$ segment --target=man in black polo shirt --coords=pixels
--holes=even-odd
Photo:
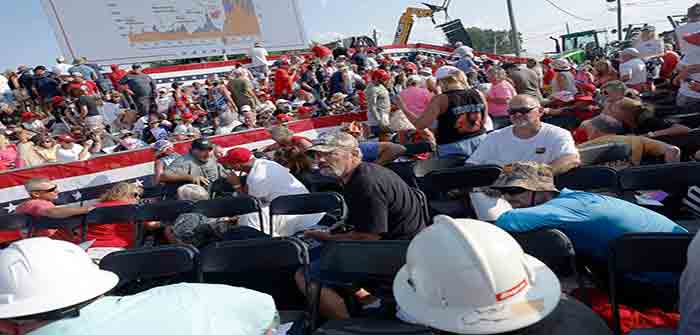
[[[311,236],[319,240],[375,240],[384,239],[397,240],[401,239],[406,240],[411,239],[426,226],[427,216],[424,203],[416,191],[408,186],[400,177],[390,170],[375,164],[362,162],[362,154],[354,137],[345,133],[334,133],[317,140],[309,150],[314,152],[322,174],[338,178],[344,186],[343,195],[349,210],[347,223],[354,227],[354,231],[346,234],[330,235],[326,233],[310,232]]]
[[[343,195],[349,210],[347,223],[355,228],[349,233],[336,234],[320,231],[306,231],[305,236],[321,241],[336,240],[410,240],[424,228],[429,218],[423,201],[416,191],[411,188],[394,172],[375,164],[362,162],[362,155],[356,139],[347,133],[334,133],[317,140],[309,150],[314,152],[322,174],[329,176],[337,177],[344,186]],[[347,319],[349,315],[343,299],[331,288],[323,287],[321,292],[320,309],[322,316],[328,319]],[[354,293],[362,306],[378,306],[381,302],[363,289]],[[320,275],[319,260],[312,260],[311,271],[311,281],[318,281]],[[298,286],[304,292],[304,276],[298,271],[296,278]],[[350,278],[343,278],[338,281],[354,281]]]

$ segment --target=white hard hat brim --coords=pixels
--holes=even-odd
[[[544,263],[529,255],[524,254],[529,267],[535,271],[535,283],[506,302],[483,308],[479,310],[499,311],[498,316],[489,318],[485,313],[476,313],[476,310],[469,310],[461,309],[450,306],[445,307],[428,305],[417,295],[415,290],[409,283],[410,276],[406,264],[402,267],[395,278],[393,285],[393,290],[396,301],[402,310],[424,325],[441,330],[458,334],[495,334],[509,332],[532,325],[543,319],[555,309],[561,297],[561,287],[558,278]]]
[[[0,319],[7,319],[28,316],[45,313],[58,310],[80,304],[89,301],[102,295],[108,292],[116,286],[119,281],[119,277],[115,274],[111,272],[102,270],[94,270],[96,271],[76,281],[74,287],[56,287],[52,295],[48,296],[44,295],[36,297],[32,299],[24,299],[18,302],[4,303],[0,304]]]

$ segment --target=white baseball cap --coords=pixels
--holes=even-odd
[[[396,300],[401,310],[420,323],[430,327],[457,334],[494,334],[512,331],[532,325],[543,319],[554,310],[560,300],[561,288],[558,278],[544,263],[524,253],[521,247],[508,233],[494,225],[481,221],[462,219],[456,220],[446,216],[437,216],[433,224],[415,237],[408,248],[407,261],[394,280],[393,289]]]
[[[455,74],[460,71],[462,71],[453,66],[446,65],[439,68],[436,72],[436,79],[439,80],[449,77]]]
[[[58,310],[86,302],[104,294],[116,286],[119,280],[118,276],[112,272],[101,270],[92,261],[86,252],[80,246],[67,242],[41,237],[27,239],[15,242],[0,252],[0,319],[4,319],[35,315]]]

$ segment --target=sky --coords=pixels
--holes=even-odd
[[[401,14],[409,6],[420,6],[418,1],[402,0],[298,0],[301,5],[305,27],[309,38],[325,42],[336,38],[370,33],[375,28],[383,45],[391,42]],[[605,0],[548,0],[579,17],[573,17],[560,11],[544,0],[512,0],[517,27],[524,37],[524,47],[528,54],[537,55],[555,48],[549,36],[558,36],[565,33],[567,22],[572,32],[591,29],[613,29],[616,25],[616,13]],[[42,64],[49,65],[54,63],[54,58],[61,54],[54,33],[42,8],[40,0],[3,0],[5,10],[0,11],[0,44],[4,49],[0,57],[0,70],[14,68],[20,64],[35,65]],[[453,0],[449,13],[452,19],[460,18],[464,25],[495,29],[509,29],[506,0]],[[681,0],[623,0],[623,23],[651,23],[661,31],[671,29],[665,16],[684,13],[695,1]],[[429,19],[417,19],[410,41],[440,44],[446,42],[441,33],[435,30]],[[442,0],[424,0],[436,4]],[[437,15],[438,20],[444,19],[443,13]],[[616,39],[611,33],[610,40]]]

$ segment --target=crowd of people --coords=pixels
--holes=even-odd
[[[1,78],[0,121],[5,132],[0,137],[0,169],[5,170],[80,160],[108,153],[151,147],[156,154],[154,184],[163,186],[165,198],[195,202],[239,193],[257,198],[265,214],[211,219],[200,213],[184,213],[172,222],[144,223],[152,244],[189,244],[201,249],[214,242],[278,236],[299,236],[314,250],[329,240],[411,240],[405,264],[393,283],[399,319],[447,334],[607,334],[611,331],[593,311],[562,290],[559,279],[545,264],[524,252],[510,235],[545,228],[558,228],[572,240],[578,257],[596,271],[606,271],[609,243],[626,233],[660,232],[687,233],[686,229],[660,213],[613,196],[556,188],[554,178],[584,165],[580,152],[609,142],[629,146],[629,153],[608,165],[620,169],[649,162],[679,162],[684,157],[680,147],[658,140],[690,133],[689,127],[663,119],[645,97],[671,95],[678,114],[694,113],[700,98],[700,42],[700,3],[688,9],[688,22],[676,29],[676,41],[663,41],[649,25],[616,58],[596,58],[577,65],[565,59],[530,59],[525,65],[476,56],[472,48],[460,44],[446,57],[416,54],[396,60],[377,49],[334,47],[313,43],[309,53],[289,54],[272,61],[261,43],[256,43],[250,52],[251,65],[238,65],[228,77],[210,77],[203,83],[173,83],[170,89],[159,88],[137,63],[127,72],[112,64],[110,73],[82,58],[69,65],[60,57],[54,66],[21,67]],[[230,326],[248,330],[250,334],[263,334],[275,328],[275,307],[269,296],[242,289],[190,284],[163,287],[123,300],[100,296],[116,285],[115,274],[94,269],[90,261],[109,251],[138,247],[133,222],[89,225],[86,233],[88,256],[75,246],[86,238],[69,228],[37,230],[29,240],[23,231],[3,232],[0,237],[7,246],[0,255],[0,313],[0,330],[13,334],[86,333],[104,326],[146,327],[146,316],[129,310],[130,298],[160,309],[163,315],[182,314],[177,308],[216,304],[201,308],[227,314],[188,316],[214,318],[207,333],[221,333]],[[504,170],[493,186],[467,191],[465,202],[477,209],[477,216],[466,221],[432,213],[423,194],[386,166],[395,161],[463,158],[466,165],[496,164]],[[141,203],[144,186],[122,182],[114,185],[92,206],[59,208],[54,204],[60,191],[56,181],[38,177],[24,184],[30,198],[15,213],[60,219],[85,214],[97,208]],[[322,184],[341,193],[348,211],[341,227],[328,214],[280,215],[269,222],[269,206],[277,197],[313,193]],[[680,335],[699,332],[697,302],[699,256],[695,239],[688,253],[688,265],[680,286]],[[328,115],[367,112],[367,122],[351,122],[314,140],[294,133],[287,125],[291,121]],[[276,144],[256,150],[218,147],[209,137],[257,128],[266,128]],[[319,309],[324,320],[350,319],[344,287],[322,286]],[[60,268],[58,283],[77,290],[83,284],[87,293],[66,299],[55,290],[24,297],[23,287],[46,284]],[[366,313],[381,310],[385,302],[369,286],[349,293]],[[309,282],[317,289],[321,271],[319,252],[311,252],[311,272],[298,271],[293,278],[303,294]],[[46,312],[80,309],[80,317],[44,318]],[[174,143],[193,140],[186,154],[175,152]],[[109,310],[117,317],[99,321],[99,314]],[[645,284],[659,280],[658,276],[642,274]],[[53,303],[35,304],[33,299],[44,299]]]

